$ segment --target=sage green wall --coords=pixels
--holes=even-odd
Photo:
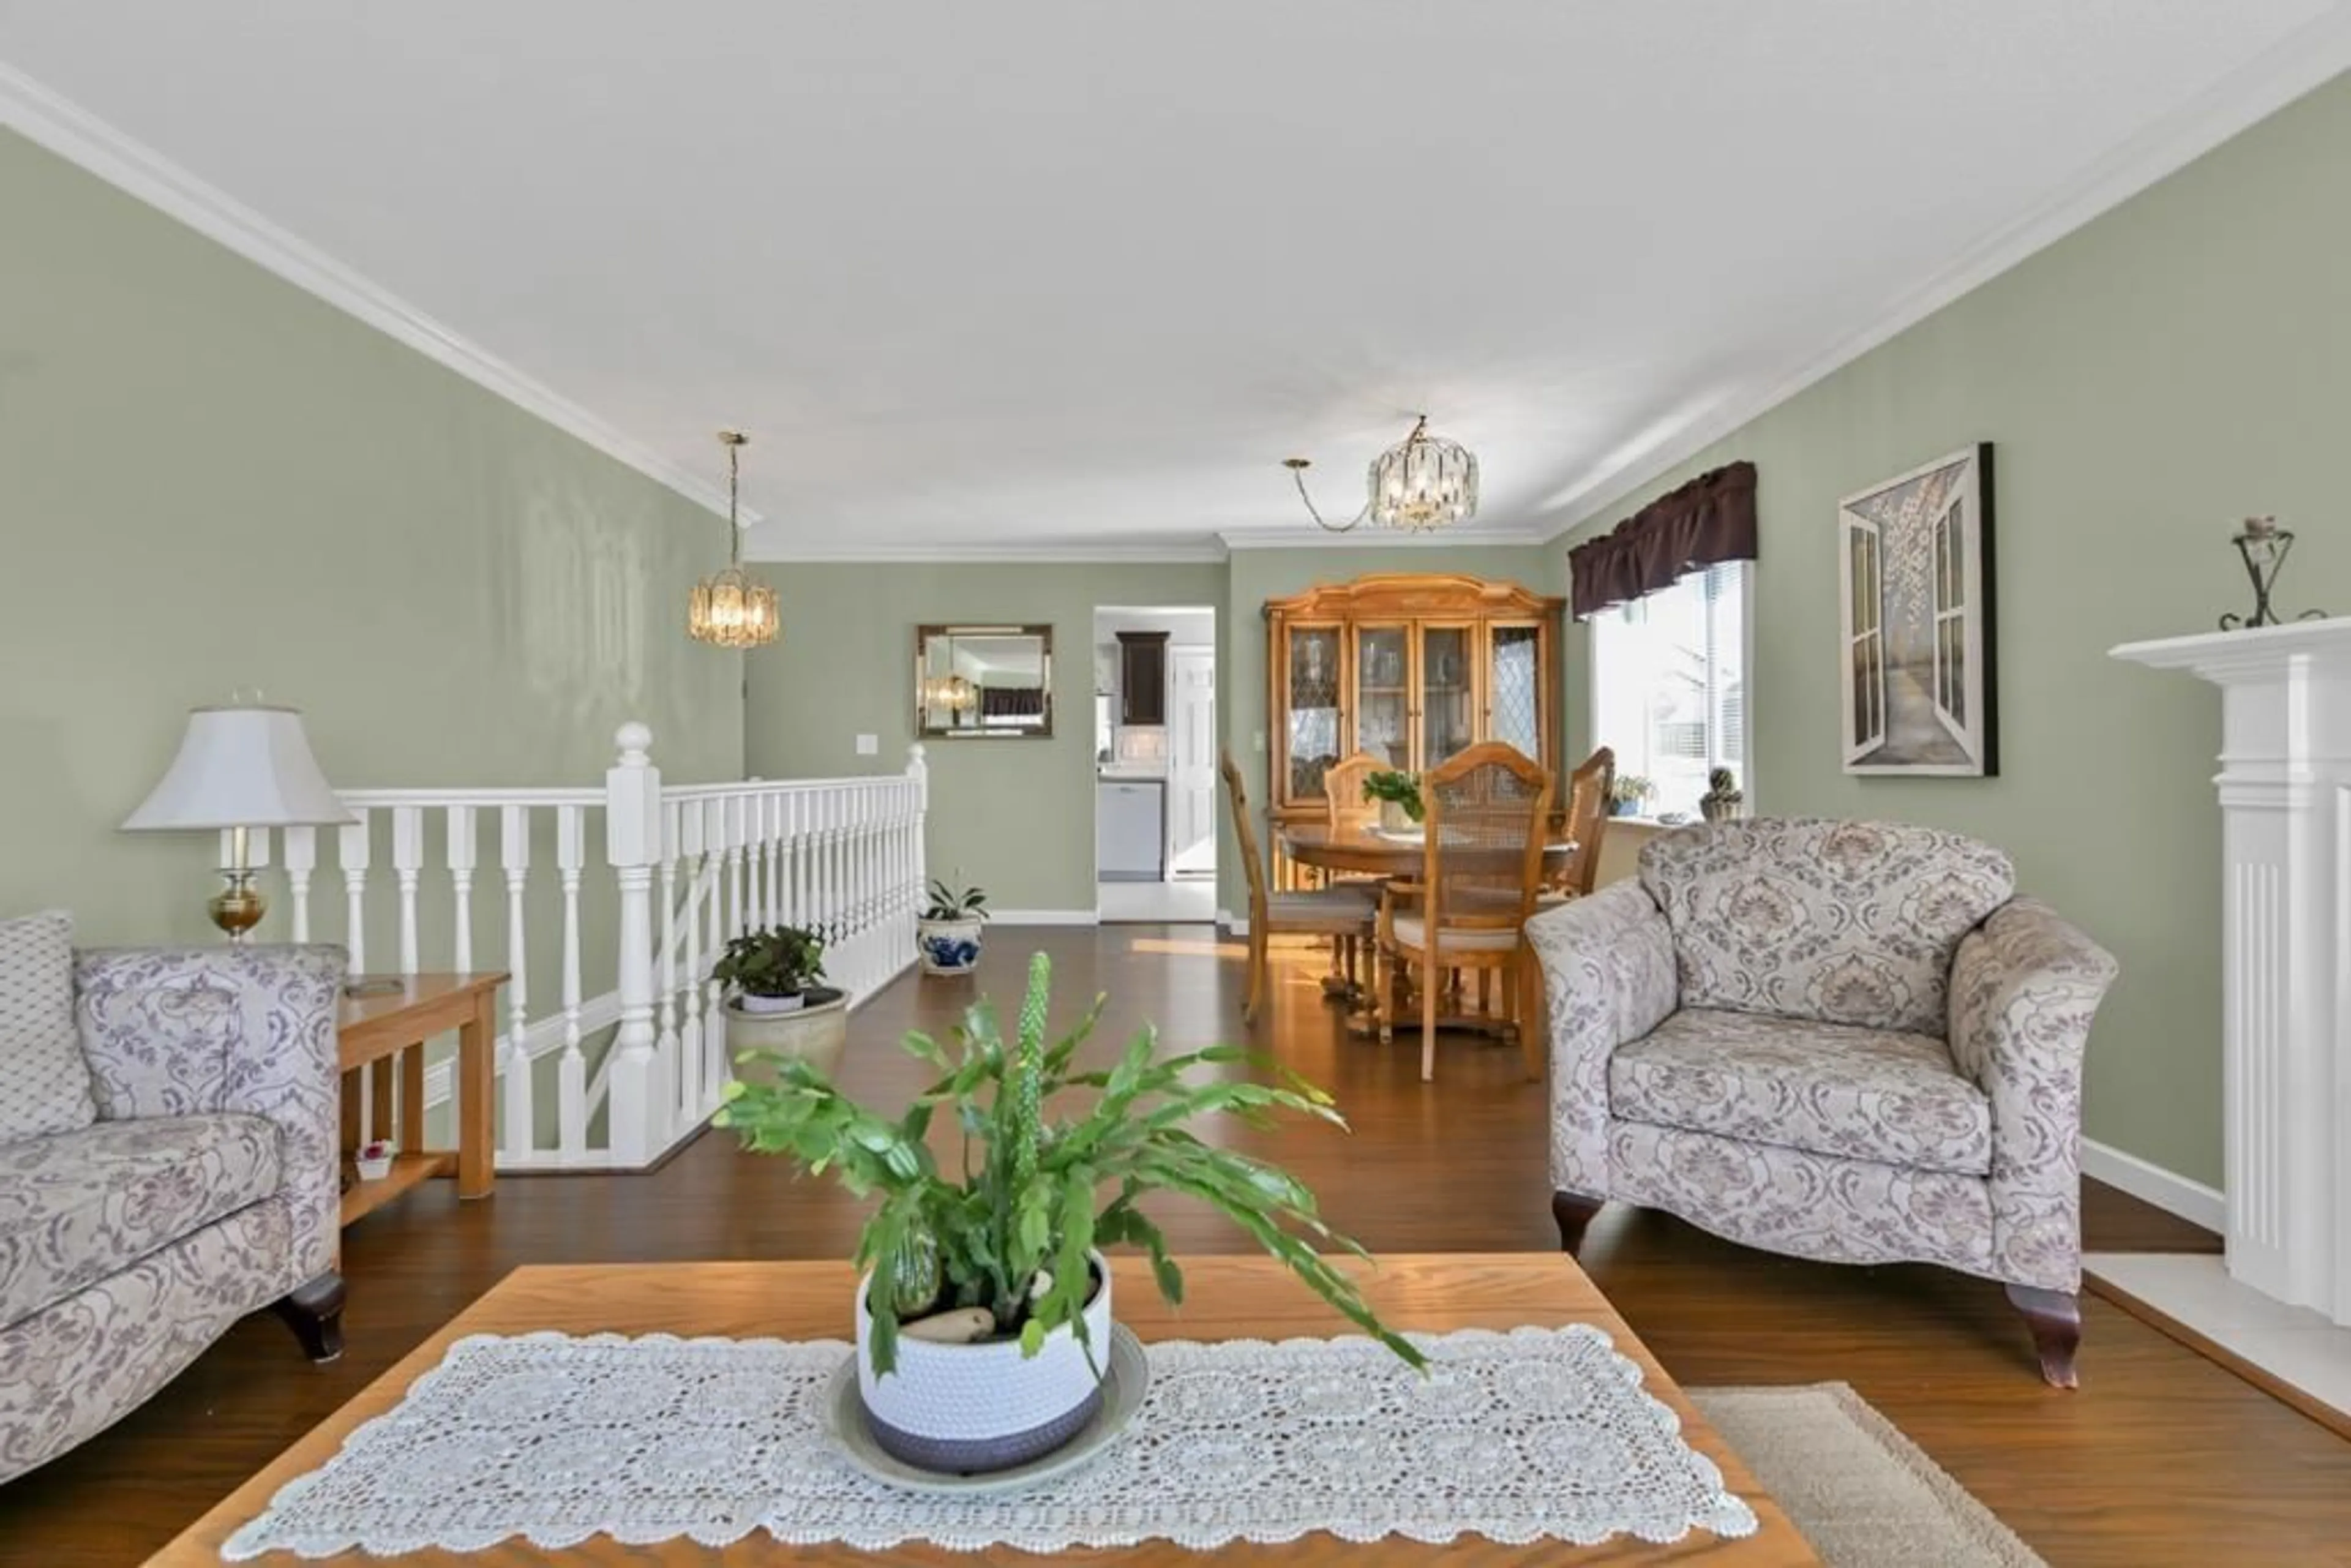
[[[747,708],[747,766],[759,777],[823,777],[903,769],[913,739],[913,655],[917,625],[958,622],[1050,624],[1054,640],[1054,733],[1048,740],[931,741],[928,853],[932,872],[980,883],[997,908],[1091,912],[1094,907],[1093,613],[1098,605],[1215,607],[1223,603],[1225,568],[1219,563],[773,564],[761,569],[779,591],[784,630],[780,643],[750,655]],[[878,737],[879,756],[859,757],[853,746],[860,732]]]
[[[2210,783],[2220,740],[2218,692],[2199,682],[2110,661],[2105,650],[2126,640],[2203,632],[2249,599],[2227,524],[2248,512],[2275,512],[2301,536],[2280,594],[2283,608],[2351,611],[2351,541],[2345,538],[2341,451],[2351,420],[2351,77],[2305,98],[1758,419],[1602,515],[1604,528],[1660,490],[1735,457],[1758,464],[1761,536],[1756,577],[1752,800],[1765,811],[1904,819],[1970,831],[2010,850],[2027,889],[2048,898],[2118,955],[2123,973],[2099,1019],[2088,1061],[2087,1135],[2214,1186],[2221,1180],[2220,819]],[[1840,769],[1835,503],[1841,496],[1979,439],[1994,443],[2001,777],[1994,780],[1856,779]],[[1571,734],[1581,747],[1587,653],[1580,632],[1570,638]]]
[[[621,721],[644,719],[668,779],[685,782],[739,776],[741,658],[688,643],[679,622],[688,585],[724,556],[724,524],[662,486],[16,136],[0,131],[0,727],[9,740],[0,779],[0,912],[68,905],[89,942],[212,938],[201,909],[216,857],[208,835],[121,835],[115,829],[169,763],[189,706],[225,699],[240,685],[300,707],[328,777],[346,786],[588,784],[601,780]],[[488,957],[500,946],[494,897],[474,918]],[[390,956],[391,929],[375,925],[370,958]],[[320,934],[340,932],[330,891]],[[282,911],[263,935],[286,935]]]
[[[1252,793],[1252,807],[1262,810],[1268,787],[1266,632],[1263,607],[1267,600],[1292,595],[1320,583],[1342,582],[1370,573],[1453,572],[1547,588],[1552,584],[1543,547],[1449,544],[1426,547],[1349,546],[1234,551],[1229,559],[1225,624],[1227,652],[1219,665],[1230,697],[1224,706],[1223,733]],[[1219,904],[1226,910],[1245,915],[1248,906],[1247,884],[1228,816],[1219,847]]]

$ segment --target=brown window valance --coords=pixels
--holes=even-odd
[[[1742,460],[1700,476],[1652,502],[1607,533],[1570,550],[1572,613],[1577,620],[1668,586],[1687,572],[1726,561],[1756,559],[1755,465]]]

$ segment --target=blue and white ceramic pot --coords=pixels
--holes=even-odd
[[[968,974],[976,967],[980,952],[984,922],[976,918],[963,917],[952,919],[919,919],[916,943],[922,967],[926,973],[949,976]]]

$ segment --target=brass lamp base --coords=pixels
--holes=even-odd
[[[252,870],[225,868],[221,872],[225,886],[208,902],[207,908],[212,922],[225,934],[232,945],[244,945],[249,938],[250,931],[261,922],[266,911],[266,897],[254,886]]]

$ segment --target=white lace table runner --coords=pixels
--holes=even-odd
[[[1151,1343],[1149,1392],[1128,1429],[1093,1461],[1021,1490],[979,1497],[907,1492],[870,1479],[834,1450],[825,1406],[828,1384],[851,1347],[841,1343],[541,1334],[460,1340],[394,1409],[362,1425],[326,1466],[290,1483],[223,1549],[231,1561],[280,1550],[304,1554],[482,1549],[512,1536],[554,1550],[604,1533],[635,1545],[684,1536],[716,1547],[764,1529],[785,1542],[882,1549],[914,1541],[967,1550],[1003,1543],[1036,1552],[1166,1539],[1189,1548],[1290,1541],[1319,1530],[1357,1542],[1394,1534],[1433,1544],[1469,1532],[1514,1545],[1547,1538],[1589,1545],[1620,1533],[1666,1544],[1698,1528],[1728,1537],[1752,1534],[1757,1521],[1601,1331],[1580,1326],[1412,1336],[1433,1362],[1425,1379],[1366,1339]]]

